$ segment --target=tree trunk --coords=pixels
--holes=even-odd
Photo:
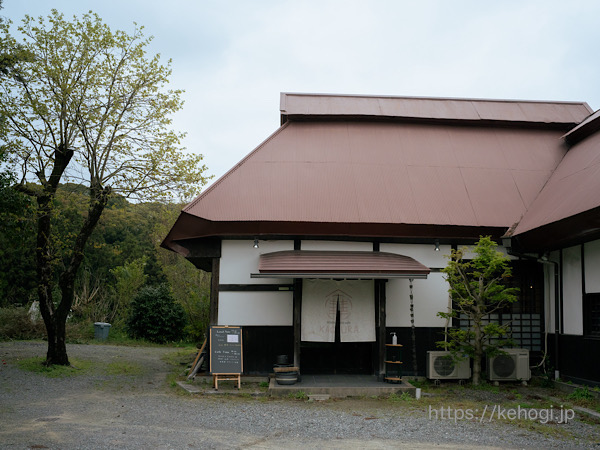
[[[47,322],[46,324],[48,335],[48,347],[45,365],[70,365],[66,349],[66,320],[63,321],[56,317],[53,321],[51,329],[49,328]]]
[[[481,368],[481,361],[483,356],[482,335],[482,331],[481,329],[482,325],[481,321],[481,317],[477,317],[473,323],[474,339],[473,366],[473,385],[477,386],[480,384]]]
[[[36,265],[38,280],[38,296],[40,304],[40,310],[46,327],[48,338],[48,350],[45,364],[69,365],[66,349],[66,321],[73,302],[75,277],[83,259],[83,250],[87,241],[100,217],[110,194],[110,188],[102,189],[97,183],[90,188],[90,204],[88,215],[80,232],[76,239],[69,265],[59,278],[59,285],[61,292],[61,300],[56,308],[53,296],[53,254],[50,241],[51,231],[52,203],[61,179],[72,158],[74,152],[62,143],[54,152],[54,165],[48,181],[42,173],[38,174],[43,187],[43,192],[35,194],[38,205],[38,220],[36,258]],[[24,191],[28,189],[23,186]]]
[[[38,197],[38,221],[36,255],[36,265],[38,280],[38,297],[40,305],[40,311],[46,327],[48,340],[48,347],[45,365],[55,364],[68,365],[69,363],[66,351],[65,340],[64,323],[61,330],[60,321],[57,316],[52,295],[53,278],[52,261],[53,257],[50,245],[51,219],[51,202],[53,197],[53,193],[48,195],[44,194]]]
[[[47,364],[69,364],[65,346],[66,336],[66,322],[72,306],[74,298],[74,288],[76,276],[84,257],[84,249],[88,239],[93,231],[99,220],[106,205],[111,192],[110,188],[100,189],[96,188],[92,188],[90,194],[90,202],[87,216],[77,237],[72,251],[70,261],[67,267],[61,274],[59,278],[59,285],[61,292],[61,301],[56,310],[54,325],[56,331],[51,346],[51,339],[47,340],[49,345],[48,349]]]

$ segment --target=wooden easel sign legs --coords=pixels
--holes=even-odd
[[[241,390],[241,374],[237,373],[239,374],[213,374],[213,382],[215,390],[218,390],[218,384],[219,380],[222,381],[237,381],[237,388]]]
[[[242,331],[241,327],[219,326],[212,326],[210,329],[210,371],[213,375],[214,388],[218,391],[218,381],[237,381],[238,389],[241,389],[241,374],[243,370]]]

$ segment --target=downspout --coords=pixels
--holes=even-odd
[[[559,363],[559,343],[560,321],[560,312],[562,301],[562,292],[560,291],[559,264],[560,263],[548,260],[545,256],[536,260],[541,264],[552,265],[554,268],[554,291],[555,323],[554,343],[555,355],[555,380],[560,378]]]

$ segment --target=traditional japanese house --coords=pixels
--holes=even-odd
[[[600,381],[597,367],[576,361],[578,352],[599,352],[596,337],[600,336],[600,169],[599,120],[586,103],[300,94],[281,93],[281,127],[184,209],[162,246],[180,253],[199,268],[212,273],[210,324],[243,326],[245,373],[268,373],[279,354],[287,354],[303,373],[362,373],[383,375],[385,347],[394,332],[404,346],[405,374],[415,371],[410,354],[416,341],[416,373],[424,374],[426,351],[435,349],[445,327],[462,325],[460,319],[450,324],[436,315],[451,305],[442,271],[452,248],[473,244],[482,235],[490,235],[513,260],[514,283],[521,288],[520,301],[492,319],[511,323],[514,340],[538,361],[548,348],[562,374],[583,379]]]

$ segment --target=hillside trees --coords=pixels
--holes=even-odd
[[[171,74],[170,62],[163,66],[159,56],[148,57],[145,51],[151,39],[144,37],[142,28],[136,28],[131,35],[121,31],[112,31],[96,14],[88,13],[69,22],[54,9],[46,19],[26,16],[18,29],[22,39],[12,36],[9,23],[0,24],[2,54],[25,52],[29,57],[17,62],[0,86],[0,113],[7,121],[2,138],[8,150],[10,167],[18,177],[18,189],[35,200],[36,239],[35,248],[37,294],[48,337],[47,364],[69,364],[65,343],[65,323],[73,302],[76,276],[84,259],[84,248],[111,198],[116,194],[135,200],[162,199],[173,194],[185,197],[194,196],[206,181],[202,155],[186,155],[180,145],[182,134],[171,131],[171,115],[182,107],[181,91],[165,89]],[[54,238],[58,184],[68,182],[85,186],[87,205],[84,213],[70,219],[77,227],[70,242],[57,244]]]

